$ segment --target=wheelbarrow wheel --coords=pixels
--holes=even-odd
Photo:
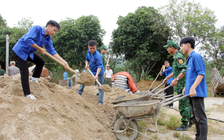
[[[138,123],[134,120],[132,120],[129,124],[127,131],[122,133],[115,133],[115,136],[120,140],[135,140],[138,136],[139,132],[139,128]],[[128,121],[128,119],[124,118],[125,119],[121,118],[119,119],[115,122],[114,129],[114,131],[119,130],[121,131],[125,129],[126,127],[126,125]]]

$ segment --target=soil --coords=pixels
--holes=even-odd
[[[78,84],[81,84],[87,86],[91,86],[95,84],[95,79],[93,78],[94,77],[89,74],[85,72],[81,72],[81,76],[77,81]]]
[[[111,92],[112,90],[110,86],[108,85],[102,85],[98,88],[106,92]]]
[[[98,96],[95,95],[98,93],[98,86],[86,86],[81,97],[77,92],[79,85],[72,87],[64,87],[57,84],[48,82],[45,78],[38,78],[39,83],[30,82],[31,93],[38,99],[34,100],[24,97],[20,80],[20,75],[10,77],[6,76],[0,76],[0,140],[5,139],[20,139],[24,140],[37,139],[78,140],[85,140],[89,139],[96,140],[116,140],[115,134],[111,132],[110,125],[113,120],[114,112],[112,102],[117,98],[124,95],[129,99],[138,97],[138,95],[133,95],[129,94],[124,90],[117,87],[113,88],[111,92],[104,92],[104,105],[98,105]],[[223,111],[224,113],[223,97],[209,97],[205,99],[206,116],[220,119],[224,118]],[[219,140],[224,139],[224,124],[216,121],[208,120],[209,129],[208,136],[208,140]],[[150,138],[167,139],[177,140],[173,135],[176,131],[167,129],[165,125],[158,125],[160,132],[158,133],[148,133],[148,138],[142,134],[136,140],[147,140]],[[172,109],[163,108],[158,116],[164,121],[169,121],[170,116],[173,115],[180,117],[180,113]],[[142,81],[137,84],[139,89],[147,89],[153,81]],[[178,133],[187,135],[194,139],[195,127],[191,127],[189,131],[179,132]],[[155,130],[155,125],[151,118],[146,118],[147,128]],[[157,80],[152,87],[154,88],[162,82]],[[178,105],[176,101],[173,107],[177,108]]]

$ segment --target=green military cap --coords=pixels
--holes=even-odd
[[[172,48],[178,49],[177,43],[174,41],[168,40],[167,43],[168,44],[164,46],[165,48],[170,47],[174,47]]]
[[[107,49],[107,47],[103,45],[103,47],[102,45],[100,49],[102,50],[103,49]]]

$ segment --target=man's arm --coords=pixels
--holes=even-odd
[[[53,56],[66,65],[65,66],[65,67],[63,68],[68,69],[69,66],[67,62],[61,57],[59,56],[61,55],[55,54]]]
[[[196,89],[197,87],[201,82],[204,77],[204,75],[198,75],[193,85],[191,86],[190,91],[190,96],[192,97],[196,95],[197,95]]]
[[[41,54],[45,54],[46,53],[46,49],[44,49],[40,47],[36,44],[34,44],[30,45],[30,46],[38,50]]]
[[[172,87],[173,86],[177,85],[178,80],[176,79],[180,79],[179,80],[185,76],[185,74],[181,72],[178,76],[174,79],[173,80],[171,83]]]
[[[165,65],[163,65],[160,71],[160,76],[164,75],[163,74],[164,71],[165,73]]]
[[[89,61],[85,61],[85,69],[89,69]]]
[[[173,78],[173,71],[171,74],[166,77],[163,81],[163,83],[166,83],[172,76]]]
[[[101,68],[97,68],[97,73],[96,71],[95,79],[98,79],[98,76],[101,70]]]

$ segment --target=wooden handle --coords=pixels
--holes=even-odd
[[[94,78],[95,80],[95,78],[92,72],[88,69],[87,70]],[[100,83],[97,78],[96,81],[99,85],[100,87],[101,85]]]
[[[52,56],[52,55],[47,52],[44,54],[46,55],[52,59],[57,62],[64,67],[66,66],[66,65],[56,58]],[[68,67],[68,70],[72,72],[78,76],[81,76],[75,72],[72,68]]]
[[[162,67],[154,81],[153,82],[150,86],[148,90],[149,92],[151,88],[154,83],[157,79],[162,69]]]

